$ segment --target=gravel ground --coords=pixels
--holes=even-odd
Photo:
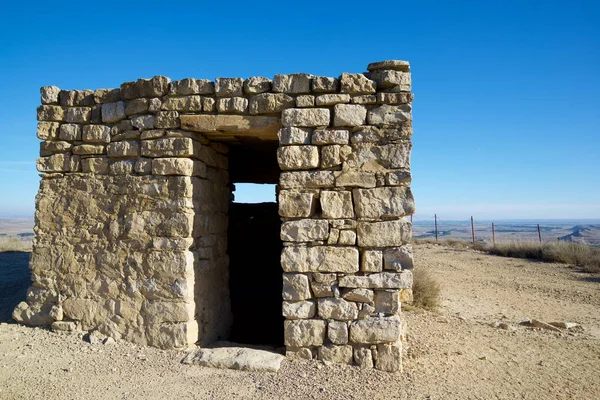
[[[284,360],[280,373],[255,373],[181,365],[182,352],[143,348],[123,342],[104,345],[86,343],[80,334],[60,334],[4,322],[0,324],[0,399],[160,399],[171,398],[258,399],[365,399],[543,399],[600,398],[600,275],[583,274],[565,266],[491,256],[468,250],[458,250],[432,245],[422,245],[415,248],[417,267],[428,267],[442,284],[442,305],[436,313],[414,310],[405,312],[409,330],[403,374],[391,374],[375,371],[363,371],[354,366],[327,365],[317,362]],[[23,299],[22,290],[6,290],[27,283],[26,256],[13,260],[11,275],[0,253],[0,311],[7,316],[5,307]],[[581,323],[581,327],[561,333],[518,325],[523,318],[535,318],[545,321],[567,321]],[[493,326],[500,320],[512,329],[506,330]],[[15,262],[21,263],[15,276]]]

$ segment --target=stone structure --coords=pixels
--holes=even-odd
[[[51,325],[54,330],[97,330],[112,337],[161,348],[182,348],[198,342],[201,346],[226,337],[231,323],[227,237],[229,209],[234,182],[278,183],[277,192],[283,250],[280,257],[286,355],[395,371],[400,370],[404,327],[400,316],[401,302],[411,299],[412,270],[411,224],[404,218],[414,212],[409,165],[412,129],[409,63],[401,61],[385,61],[369,64],[367,73],[343,74],[338,78],[300,74],[276,75],[273,80],[261,77],[171,81],[161,76],[122,84],[119,89],[68,91],[49,86],[41,88],[42,105],[37,110],[41,154],[36,167],[43,173],[36,201],[35,238],[31,261],[32,281],[26,300],[17,306],[13,315],[18,322],[34,325]]]

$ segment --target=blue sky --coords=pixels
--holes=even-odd
[[[264,76],[297,72],[336,76],[343,72],[364,72],[369,62],[387,59],[402,59],[411,61],[414,93],[413,184],[418,218],[428,218],[434,213],[449,218],[600,218],[600,6],[594,1],[507,1],[333,2],[219,2],[178,2],[174,4],[145,2],[15,2],[3,6],[3,22],[0,26],[0,191],[0,216],[32,216],[39,179],[34,166],[39,148],[35,117],[40,85],[56,85],[64,89],[118,87],[122,82],[161,74],[173,79]]]

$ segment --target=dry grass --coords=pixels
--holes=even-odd
[[[0,237],[0,252],[22,251],[26,250],[24,245],[22,241],[16,238],[6,237]]]
[[[439,304],[440,290],[440,286],[438,281],[434,277],[427,267],[420,267],[418,266],[413,269],[413,284],[412,288],[413,294],[413,299],[412,306],[429,310],[435,310]]]

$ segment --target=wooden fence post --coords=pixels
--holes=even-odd
[[[538,232],[539,242],[542,243],[541,233],[540,226],[541,225],[537,224],[537,228]]]

